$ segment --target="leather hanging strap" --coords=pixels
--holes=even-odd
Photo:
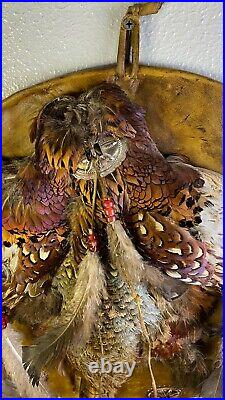
[[[151,14],[156,14],[160,9],[163,3],[161,2],[152,2],[148,3],[136,4],[129,7],[126,14],[122,20],[121,24],[118,49],[117,65],[116,74],[118,79],[126,79],[126,78],[134,80],[137,79],[138,74],[139,62],[140,23],[140,17]]]

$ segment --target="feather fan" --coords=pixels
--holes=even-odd
[[[56,364],[63,359],[72,341],[74,349],[78,350],[89,340],[97,318],[96,314],[101,301],[102,297],[106,295],[104,272],[99,258],[97,254],[89,251],[79,266],[79,271],[73,297],[64,304],[62,312],[56,323],[56,325],[35,341],[33,345],[23,347],[23,364],[30,377],[33,386],[38,385],[42,369],[50,365]]]

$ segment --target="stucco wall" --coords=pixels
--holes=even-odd
[[[12,3],[3,3],[3,96],[5,97],[19,90],[44,80],[72,71],[116,62],[117,44],[120,21],[130,3],[123,2],[113,3],[91,3],[77,2],[54,3],[28,2]],[[158,15],[143,17],[142,23],[141,62],[150,65],[178,68],[205,75],[218,80],[222,80],[222,2],[165,2]]]

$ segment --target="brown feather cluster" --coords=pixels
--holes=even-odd
[[[78,96],[69,95],[55,98],[42,109],[31,127],[30,140],[35,143],[35,152],[29,159],[6,168],[4,179],[5,189],[3,207],[3,243],[7,253],[4,262],[3,308],[10,321],[22,319],[33,328],[37,337],[33,345],[23,349],[24,365],[34,384],[38,384],[42,370],[62,360],[67,360],[100,396],[111,396],[126,379],[124,374],[102,376],[98,373],[94,379],[86,367],[91,360],[100,360],[103,355],[112,363],[120,358],[125,362],[138,362],[144,350],[146,336],[154,358],[159,361],[167,361],[173,369],[174,363],[189,374],[195,367],[197,376],[201,380],[208,364],[206,348],[210,334],[210,314],[220,298],[222,281],[221,206],[221,176],[190,165],[186,157],[175,155],[167,157],[160,153],[149,132],[142,108],[131,101],[118,85],[106,83]],[[37,307],[40,297],[46,299],[45,320],[41,322],[42,310]],[[58,299],[55,313],[51,313],[52,296]],[[30,310],[26,317],[26,305]]]

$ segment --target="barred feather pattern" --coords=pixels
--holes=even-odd
[[[135,300],[127,282],[117,269],[111,264],[107,269],[106,277],[108,297],[104,299],[99,309],[99,316],[98,327],[92,336],[90,341],[82,348],[79,357],[76,353],[76,343],[74,344],[75,348],[75,353],[72,344],[68,350],[67,356],[72,365],[76,365],[76,367],[82,375],[95,389],[95,393],[100,397],[114,397],[117,389],[127,380],[126,372],[107,374],[102,374],[99,372],[92,374],[86,366],[92,361],[101,362],[102,356],[108,361],[112,363],[119,362],[138,362],[141,345],[142,328],[139,321],[137,307]],[[155,300],[149,294],[146,286],[143,282],[135,286],[137,293],[140,296],[144,321],[148,327],[149,334],[152,340],[160,329],[162,318],[160,311],[155,304]]]
[[[71,322],[71,318],[77,322],[79,318],[82,323],[82,332],[80,332],[80,337],[79,342],[85,342],[89,339],[92,332],[93,326],[96,320],[96,313],[103,297],[107,296],[106,286],[104,269],[97,253],[95,252],[88,251],[86,255],[78,267],[78,273],[77,280],[71,300],[65,302],[62,309],[61,316],[64,321],[68,318]]]
[[[117,85],[103,84],[80,96],[61,96],[47,104],[41,111],[32,127],[31,140],[35,142],[35,153],[16,176],[10,196],[4,203],[3,220],[6,247],[15,242],[19,249],[18,257],[21,267],[11,275],[21,287],[10,286],[7,301],[8,311],[17,312],[16,305],[20,295],[34,295],[36,285],[41,284],[47,271],[55,283],[49,284],[49,293],[55,291],[62,296],[62,307],[58,315],[40,325],[39,330],[46,331],[32,346],[24,348],[24,364],[34,384],[37,384],[42,369],[57,362],[66,354],[70,358],[72,366],[77,368],[94,387],[104,380],[103,388],[98,392],[105,395],[109,386],[113,393],[125,378],[117,376],[110,377],[90,376],[86,365],[96,356],[99,360],[104,352],[113,361],[118,360],[119,353],[122,361],[137,360],[141,344],[142,327],[138,318],[136,295],[141,299],[143,319],[153,337],[157,333],[152,348],[157,359],[183,359],[182,368],[186,364],[191,368],[190,358],[198,358],[196,342],[203,338],[202,321],[208,318],[218,298],[218,290],[209,295],[208,290],[215,290],[221,283],[221,253],[216,250],[222,245],[213,238],[215,215],[221,216],[221,204],[215,202],[217,183],[207,185],[209,172],[190,166],[185,157],[164,157],[157,148],[149,132],[144,116],[144,110],[132,102]],[[87,252],[87,240],[89,229],[94,227],[99,240],[99,256]],[[104,201],[108,197],[115,202],[115,214],[119,220],[109,225],[104,214]],[[96,166],[98,160],[98,183],[88,175]],[[74,206],[78,198],[82,208]],[[125,143],[121,156],[119,145]],[[111,171],[108,175],[100,174],[105,171]],[[103,176],[104,185],[98,184]],[[207,229],[207,217],[211,228]],[[68,241],[69,232],[73,240]],[[216,230],[216,237],[222,232]],[[108,232],[108,246],[105,236]],[[103,172],[100,166],[104,164]]]
[[[40,377],[41,371],[48,366],[53,365],[63,359],[72,341],[76,344],[78,354],[84,344],[90,339],[90,337],[97,319],[97,311],[102,299],[106,294],[104,272],[99,258],[97,254],[89,251],[79,266],[79,271],[72,298],[64,302],[60,317],[54,323],[54,327],[46,332],[43,336],[39,337],[32,346],[23,346],[23,364],[29,375],[33,385],[38,385]]]

